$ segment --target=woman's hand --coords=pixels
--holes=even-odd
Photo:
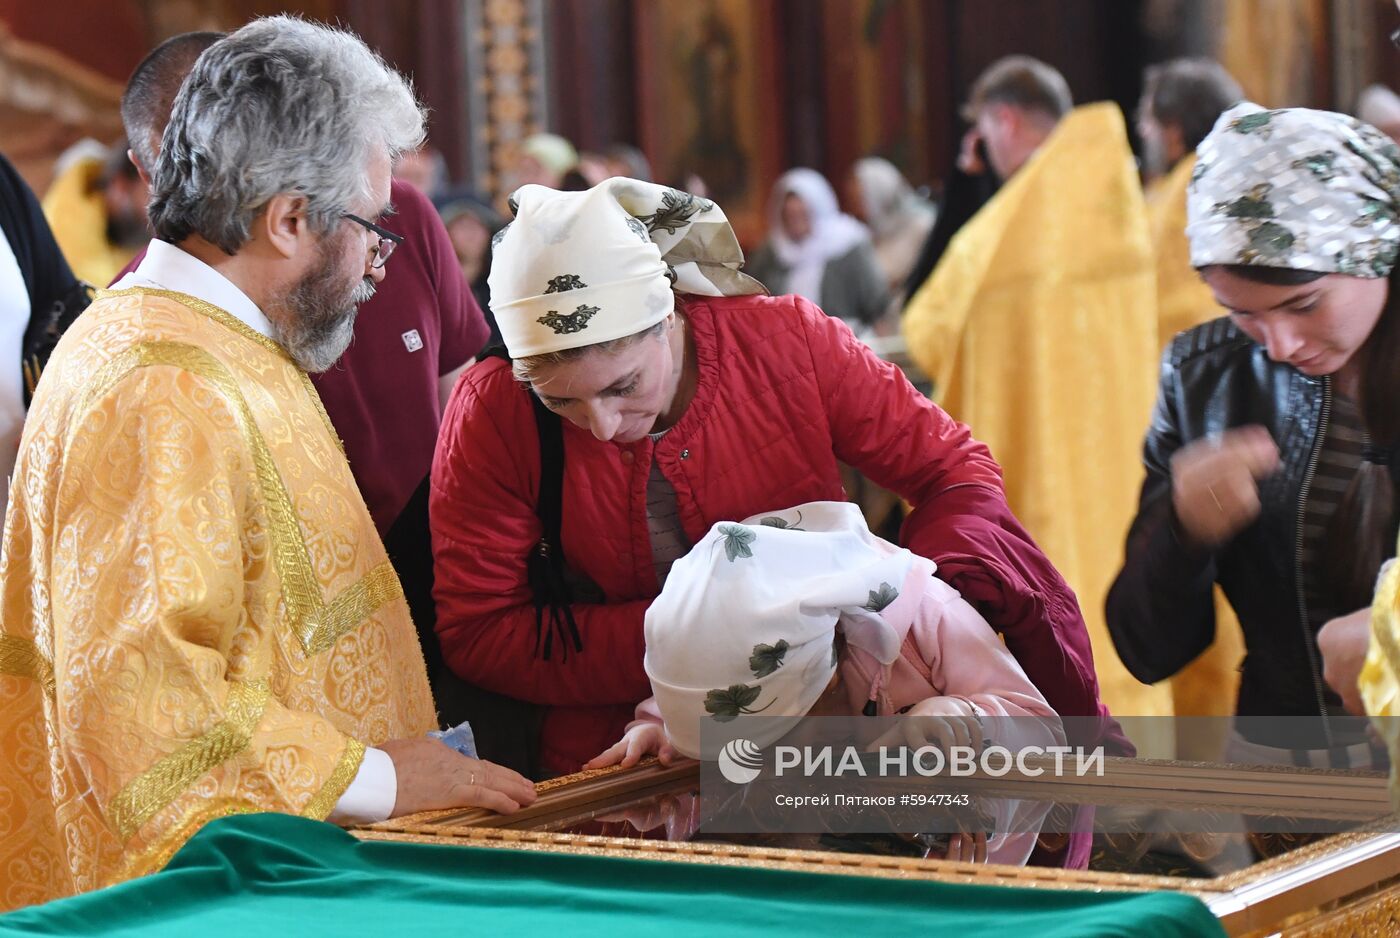
[[[1194,545],[1205,548],[1213,548],[1227,541],[1257,518],[1261,509],[1258,481],[1274,472],[1279,462],[1279,451],[1268,431],[1263,426],[1250,426],[1227,431],[1217,436],[1192,442],[1181,449],[1172,457],[1173,507],[1181,530]]]
[[[900,717],[896,725],[873,743],[872,750],[882,746],[894,748],[902,746],[912,749],[933,745],[947,753],[952,746],[969,747],[978,755],[982,751],[983,727],[972,706],[960,698],[941,696],[926,699],[916,704]]]
[[[662,724],[651,722],[642,722],[633,727],[615,744],[585,764],[583,769],[591,769],[617,765],[626,768],[636,765],[643,756],[656,754],[662,765],[670,765],[675,753]]]

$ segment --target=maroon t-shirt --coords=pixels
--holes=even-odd
[[[384,221],[383,226],[405,238],[386,265],[385,276],[373,298],[360,307],[350,347],[332,369],[312,376],[333,425],[344,443],[350,467],[381,536],[387,532],[430,470],[440,423],[438,379],[475,356],[485,344],[489,329],[457,262],[447,231],[430,201],[412,186],[394,179],[390,197],[398,212]],[[135,269],[144,255],[143,250],[116,279]]]
[[[480,353],[489,333],[484,317],[461,271],[445,227],[429,199],[409,184],[394,180],[390,196],[398,212],[383,221],[383,226],[406,238],[385,266],[385,276],[374,297],[360,308],[351,345],[332,369],[312,376],[332,422],[344,442],[349,463],[381,536],[386,533],[430,470],[440,424],[438,379]]]

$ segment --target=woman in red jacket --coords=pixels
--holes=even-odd
[[[491,358],[466,372],[449,402],[433,467],[431,501],[439,633],[446,660],[461,678],[488,690],[545,706],[539,759],[546,774],[571,772],[616,740],[650,687],[643,666],[643,617],[672,563],[715,523],[810,501],[844,500],[837,461],[846,462],[912,504],[902,541],[939,565],[938,573],[985,615],[1058,714],[1099,718],[1077,742],[1109,738],[1111,752],[1127,748],[1099,701],[1088,638],[1074,596],[1007,508],[998,467],[985,447],[854,337],[848,327],[798,296],[772,297],[739,270],[743,256],[723,213],[710,201],[635,180],[613,179],[582,193],[527,186],[515,193],[516,219],[498,238],[490,282],[492,306],[512,361]],[[568,629],[542,631],[528,570],[543,531],[536,504],[544,477],[531,393],[563,421],[562,551],[572,577],[596,584],[599,603],[574,602]]]

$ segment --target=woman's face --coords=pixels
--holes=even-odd
[[[780,213],[781,222],[785,234],[791,241],[798,242],[804,240],[811,234],[812,228],[811,217],[806,205],[799,196],[794,193],[788,193],[783,200]]]
[[[615,350],[591,351],[573,360],[537,368],[531,386],[549,409],[605,442],[632,443],[651,432],[659,417],[668,410],[675,396],[677,385],[676,367],[669,337],[672,326],[658,336],[648,336]]]
[[[1272,360],[1288,364],[1311,377],[1334,374],[1348,364],[1366,341],[1380,317],[1388,295],[1388,280],[1381,278],[1370,279],[1337,274],[1329,274],[1309,283],[1293,286],[1277,286],[1254,282],[1217,265],[1202,270],[1204,280],[1241,330],[1263,347]]]

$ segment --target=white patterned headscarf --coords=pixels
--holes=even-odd
[[[1400,148],[1379,130],[1344,114],[1300,108],[1269,110],[1245,101],[1226,111],[1197,150],[1198,160],[1188,192],[1188,235],[1193,266],[1252,265],[1377,278],[1388,276],[1395,265],[1400,244]]]
[[[932,572],[933,564],[872,535],[855,504],[819,501],[737,522],[719,522],[672,569],[661,592],[645,615],[646,652],[644,662],[668,735],[678,752],[701,758],[701,726],[706,719],[722,722],[753,712],[770,718],[748,735],[760,747],[775,741],[806,714],[827,687],[837,665],[833,643],[838,622],[847,641],[887,665],[897,658],[904,634],[885,621],[880,614],[895,600],[916,561]]]
[[[600,343],[639,333],[665,318],[673,310],[673,291],[715,296],[765,293],[761,284],[739,271],[744,256],[723,211],[711,201],[652,183],[617,176],[585,191],[558,191],[532,184],[519,188],[509,200],[516,219],[497,234],[489,282],[492,309],[511,357],[520,358]]]

